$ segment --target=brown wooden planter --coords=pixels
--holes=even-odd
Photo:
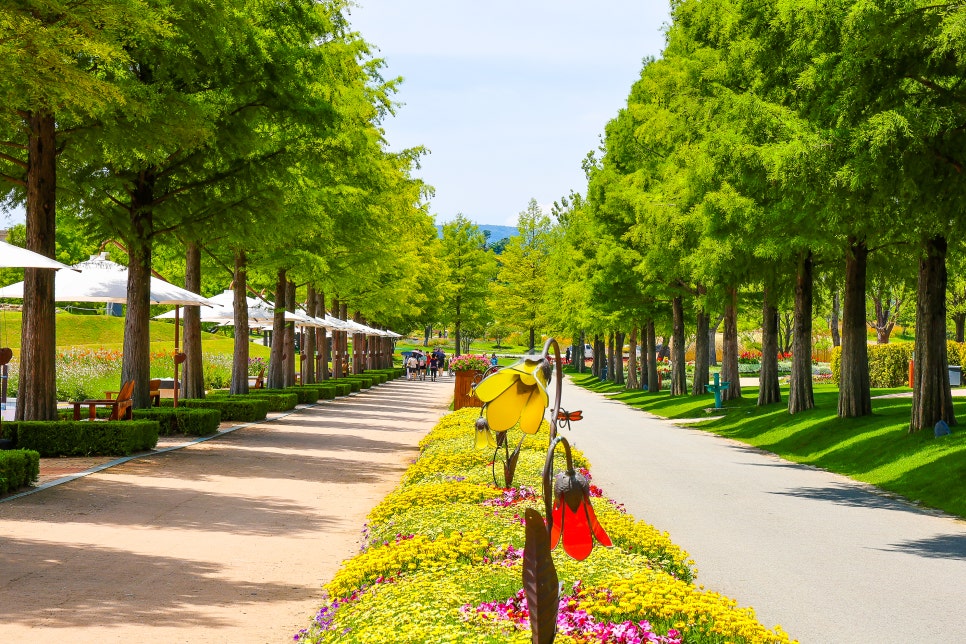
[[[455,383],[454,410],[458,410],[464,407],[482,407],[484,403],[472,393],[472,386],[480,381],[482,377],[482,372],[474,370],[455,371]]]

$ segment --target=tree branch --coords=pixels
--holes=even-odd
[[[4,180],[19,186],[26,188],[27,186],[26,182],[22,180],[0,173],[0,179]]]
[[[5,160],[26,170],[28,167],[28,163],[14,157],[1,153],[0,154],[0,160]]]

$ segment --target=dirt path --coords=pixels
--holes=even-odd
[[[133,460],[71,482],[0,504],[0,641],[143,642],[283,642],[307,624],[322,601],[321,586],[359,546],[365,515],[394,486],[417,451],[416,444],[446,410],[453,393],[452,378],[435,383],[397,380],[356,395],[304,409],[179,450]]]

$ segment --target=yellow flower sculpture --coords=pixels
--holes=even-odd
[[[523,359],[488,376],[475,386],[475,395],[485,403],[484,413],[490,429],[496,432],[506,431],[519,422],[521,430],[529,435],[537,433],[549,402],[547,387],[550,375],[550,363],[541,357],[540,359]]]

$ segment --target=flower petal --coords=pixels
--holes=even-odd
[[[474,391],[475,395],[483,402],[488,402],[495,399],[509,387],[517,382],[519,374],[505,369],[493,373],[485,378],[475,386]]]
[[[520,427],[523,432],[529,434],[534,434],[538,432],[546,410],[546,401],[548,401],[546,394],[538,386],[528,387],[528,397],[520,416]]]
[[[530,397],[531,388],[522,385],[515,377],[512,386],[508,387],[494,399],[487,403],[484,413],[491,429],[498,432],[508,430],[517,423]]]
[[[581,503],[575,511],[571,510],[566,503],[562,503],[563,525],[562,533],[564,550],[577,561],[581,561],[587,558],[592,551],[594,542],[591,532],[585,507],[587,503]]]
[[[613,544],[609,536],[600,524],[593,509],[592,503],[588,500],[586,506],[589,523],[594,536],[599,544],[606,547],[612,547]]]

